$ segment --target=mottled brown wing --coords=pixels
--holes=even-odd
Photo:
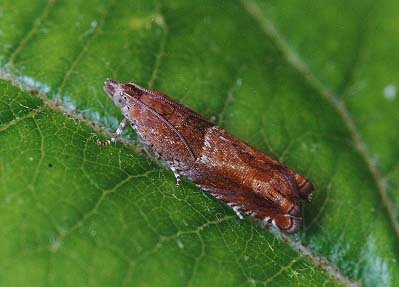
[[[154,121],[153,126],[165,125],[168,126],[169,132],[174,134],[178,137],[178,141],[183,144],[190,153],[193,158],[197,157],[201,153],[204,135],[207,128],[214,126],[215,125],[197,113],[189,109],[174,101],[168,96],[156,91],[148,91],[148,93],[142,94],[139,99],[142,106],[146,106],[148,111],[158,118]]]
[[[241,152],[246,153],[249,155],[251,165],[256,165],[260,169],[262,169],[262,166],[273,163],[283,168],[290,174],[294,177],[296,185],[294,190],[297,190],[299,197],[310,202],[312,198],[312,193],[314,189],[313,184],[309,180],[295,172],[291,169],[283,165],[283,164],[262,152],[244,142],[237,139],[233,136],[229,134],[232,137],[230,141],[237,145],[237,149]]]
[[[212,122],[200,114],[188,108],[176,101],[176,100],[161,92],[156,90],[151,90],[150,92],[149,90],[149,95],[154,97],[161,101],[161,102],[166,103],[174,107],[175,109],[180,111],[191,116],[191,117],[199,119],[211,125],[215,125]]]
[[[218,176],[218,182],[214,184],[210,180],[209,182],[210,176],[204,175],[208,179],[205,185],[197,181],[197,185],[210,194],[229,205],[241,218],[241,214],[246,214],[257,218],[266,224],[273,224],[274,226],[287,233],[296,233],[300,227],[302,222],[302,218],[283,213],[276,205],[264,198],[257,195],[253,192],[235,183],[229,181],[222,176]]]

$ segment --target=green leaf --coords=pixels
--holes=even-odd
[[[399,75],[398,3],[386,0],[377,4],[370,1],[269,1],[253,0],[231,1],[110,1],[39,1],[5,0],[0,3],[0,232],[0,286],[210,286],[311,286],[332,285],[399,286],[399,167],[398,128],[399,120],[397,91]],[[159,162],[142,156],[133,131],[127,132],[124,142],[104,149],[96,145],[97,137],[106,138],[123,117],[102,90],[102,82],[107,78],[135,82],[149,88],[161,90],[208,117],[215,117],[224,128],[310,178],[317,188],[313,202],[303,206],[305,224],[299,235],[287,236],[264,228],[249,218],[240,221],[231,209],[197,189],[187,180],[177,189],[173,174]]]

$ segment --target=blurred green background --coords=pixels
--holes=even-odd
[[[397,93],[399,82],[399,3],[393,0],[373,1],[248,0],[236,1],[154,1],[142,0],[96,1],[57,0],[45,1],[1,0],[0,9],[0,286],[386,286],[399,286],[399,144],[399,101]],[[304,226],[298,235],[289,236],[264,228],[249,218],[240,221],[232,210],[185,181],[177,189],[173,175],[165,166],[142,155],[133,130],[126,133],[124,142],[105,148],[95,145],[98,138],[106,139],[121,119],[121,114],[101,89],[105,78],[129,81],[164,92],[207,117],[215,117],[222,127],[310,178],[316,185],[313,202],[303,206]]]

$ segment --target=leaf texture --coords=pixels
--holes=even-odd
[[[0,284],[6,286],[191,286],[335,286],[340,285],[399,286],[398,258],[399,250],[399,191],[398,145],[399,103],[397,97],[399,59],[396,55],[399,45],[397,25],[399,10],[395,1],[328,1],[206,1],[200,4],[190,1],[37,1],[7,0],[0,3],[0,226]],[[96,145],[97,136],[105,138],[121,119],[121,113],[102,91],[102,82],[107,78],[135,82],[146,87],[163,91],[207,117],[215,117],[224,128],[310,178],[316,186],[313,203],[304,206],[304,228],[298,235],[288,237],[266,229],[250,219],[239,220],[231,209],[186,182],[177,189],[172,173],[157,161],[149,160],[140,153],[134,132],[127,132],[123,143],[103,149]]]

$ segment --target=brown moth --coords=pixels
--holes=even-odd
[[[160,92],[146,89],[132,83],[122,84],[113,80],[107,80],[105,84],[105,91],[121,109],[124,117],[113,137],[109,140],[100,144],[105,145],[115,142],[129,123],[145,143],[164,159],[174,174],[179,186],[181,174],[186,177],[207,192],[231,206],[241,219],[243,214],[248,214],[261,220],[266,224],[271,224],[287,233],[296,233],[300,227],[302,222],[299,199],[310,201],[312,196],[313,186],[308,180],[272,158],[242,141],[195,112],[180,104],[171,98]]]

